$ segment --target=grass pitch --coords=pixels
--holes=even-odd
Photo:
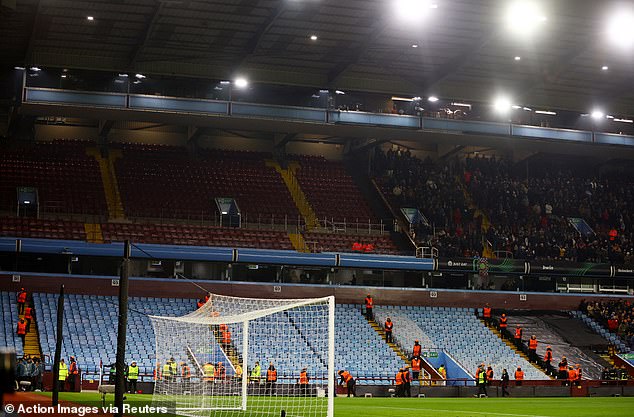
[[[634,398],[621,397],[617,398],[605,397],[596,397],[592,398],[424,398],[335,398],[335,417],[422,417],[443,416],[466,417],[614,417],[634,417]],[[100,393],[60,393],[60,400],[80,404],[101,405]],[[279,415],[275,412],[242,412],[216,411],[209,416],[236,417],[261,417]],[[152,395],[127,395],[127,403],[139,407],[151,403]],[[263,401],[270,401],[270,410],[280,410],[275,399],[258,399],[260,407]],[[301,414],[288,412],[287,417],[299,417]],[[107,404],[113,402],[113,397],[109,394]],[[50,393],[44,394],[50,397]]]

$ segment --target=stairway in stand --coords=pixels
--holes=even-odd
[[[31,322],[30,331],[26,334],[25,339],[23,350],[25,356],[38,357],[42,358],[42,354],[40,346],[39,335],[37,323],[37,312],[35,312],[35,315]],[[32,299],[27,301],[25,307],[33,306]],[[20,313],[19,318],[23,318],[25,316]]]
[[[125,218],[125,215],[117,181],[115,172],[114,163],[121,155],[120,151],[112,149],[107,157],[103,157],[97,148],[87,148],[86,153],[90,156],[94,157],[99,166],[110,220],[120,220]]]
[[[223,351],[235,369],[242,364],[242,358],[238,351],[233,345],[233,343],[227,346],[222,343],[222,336],[220,331],[214,326],[213,332],[215,339],[219,346],[222,346]],[[242,371],[245,372],[245,370]]]
[[[366,319],[375,332],[377,332],[390,348],[407,364],[411,367],[411,363],[410,359],[406,353],[402,350],[400,346],[392,342],[387,342],[386,338],[386,334],[383,328],[373,319],[368,319],[366,316]],[[438,379],[442,379],[441,375],[433,368],[430,369],[422,369],[419,378],[418,383],[421,385],[429,385],[430,383],[429,378]],[[395,373],[398,370],[394,370]]]
[[[487,326],[486,322],[482,319],[480,319],[483,325],[487,327],[487,328],[504,342],[508,347],[519,355],[528,362],[534,367],[541,372],[547,375],[551,379],[557,379],[552,376],[545,373],[543,369],[536,365],[535,363],[531,362],[527,355],[515,345],[513,340],[508,339],[502,336],[501,332],[493,325]]]

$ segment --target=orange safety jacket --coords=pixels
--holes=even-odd
[[[524,378],[524,372],[522,371],[515,371],[515,379],[518,380],[523,380]]]
[[[418,358],[414,358],[411,362],[413,372],[414,371],[419,372],[421,369],[422,363],[422,359]]]
[[[393,328],[393,322],[387,322],[386,320],[385,325],[385,331],[387,332],[391,332]]]
[[[547,349],[545,354],[544,357],[544,361],[549,362],[553,359],[553,356],[552,351]]]
[[[214,378],[225,378],[226,374],[226,372],[224,366],[221,364],[219,364],[215,367],[214,372]]]
[[[277,380],[277,370],[273,370],[269,369],[267,371],[267,382],[276,382]]]
[[[204,304],[205,303],[200,300],[198,300],[197,303],[197,308],[199,308],[200,309]]]
[[[514,338],[517,339],[521,339],[522,333],[522,329],[520,328],[516,328]]]
[[[189,366],[182,366],[181,369],[181,375],[183,379],[187,379],[191,378],[191,370]]]
[[[159,380],[163,377],[162,376],[161,366],[159,362],[153,372],[153,379],[155,380]]]
[[[301,371],[300,374],[299,383],[304,385],[309,383],[309,381],[308,376],[306,371]]]
[[[26,329],[27,325],[26,323],[18,322],[17,327],[17,334],[20,335],[26,335]]]
[[[365,307],[368,308],[373,308],[373,299],[370,297],[366,297],[365,300]]]
[[[79,373],[78,370],[78,368],[76,362],[70,362],[69,367],[69,374],[71,375],[75,375]]]
[[[537,339],[531,339],[533,338],[529,339],[529,349],[534,350],[538,349],[537,348],[538,343]]]
[[[231,344],[231,332],[229,331],[225,331],[222,335],[222,343],[225,344]]]
[[[26,301],[27,295],[26,291],[22,291],[18,293],[17,300],[18,303],[25,303]]]
[[[563,362],[560,362],[558,365],[559,372],[560,371],[566,371],[567,369],[567,363]]]
[[[352,375],[347,371],[344,371],[341,375],[341,376],[344,380],[346,383],[353,379]]]
[[[577,372],[573,369],[568,371],[568,379],[569,381],[573,381],[577,379]]]
[[[487,370],[486,373],[486,380],[489,381],[493,380],[493,370]]]
[[[491,308],[489,307],[485,307],[483,310],[483,317],[486,318],[491,318]]]
[[[395,384],[398,385],[402,385],[404,381],[403,380],[403,376],[401,371],[398,371],[395,378]]]
[[[420,356],[422,347],[419,345],[414,345],[413,350],[413,356]]]
[[[579,368],[577,369],[576,370],[576,376],[577,378],[575,379],[581,380],[582,378],[582,370],[583,369]]]
[[[24,315],[25,319],[29,319],[29,320],[33,318],[32,315],[32,309],[31,307],[27,307],[26,306]]]
[[[224,324],[220,324],[219,327],[220,332],[224,332],[228,331],[228,325],[223,323]]]
[[[500,328],[504,328],[503,329],[507,328],[507,322],[508,318],[506,317],[501,317],[500,320]]]

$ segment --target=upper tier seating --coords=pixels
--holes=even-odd
[[[1,313],[0,317],[4,323],[0,329],[0,346],[15,349],[17,355],[22,356],[24,351],[21,339],[17,336],[16,332],[18,320],[18,313],[16,297],[15,293],[6,292],[2,291],[0,295]],[[30,330],[33,331],[33,325]]]
[[[442,307],[379,306],[374,309],[378,320],[383,320],[387,317],[396,317],[400,315],[404,315],[417,324],[423,337],[420,341],[430,340],[434,346],[423,346],[423,348],[443,349],[462,365],[472,376],[480,363],[484,363],[493,367],[495,375],[499,376],[505,367],[511,376],[519,365],[525,373],[525,379],[542,380],[549,379],[546,375],[535,368],[518,354],[510,349],[504,342],[481,323],[473,313],[473,309]],[[413,340],[406,334],[403,338],[403,343],[413,347]],[[396,337],[401,337],[397,321],[394,320],[394,333]]]
[[[55,239],[68,240],[86,240],[86,235],[83,223],[63,220],[53,220],[29,218],[0,217],[0,236]]]
[[[290,219],[297,219],[298,211],[279,174],[273,169],[265,165],[266,153],[213,150],[202,150],[199,158],[190,157],[185,148],[167,146],[122,144],[123,157],[115,162],[119,188],[127,217],[198,219],[211,219],[218,216],[214,197],[231,197],[235,199],[242,213],[242,220],[252,223],[261,222],[270,224],[273,217],[275,223],[283,223],[286,215]]]
[[[301,187],[317,216],[321,220],[340,222],[344,221],[349,224],[358,223],[367,224],[369,219],[372,223],[378,223],[378,220],[371,210],[368,204],[351,177],[347,172],[342,162],[329,161],[322,157],[302,156],[291,157],[299,161],[301,167],[296,174]]]
[[[212,226],[182,225],[176,224],[139,224],[117,223],[105,223],[101,225],[104,241],[109,242],[123,241],[129,239],[134,242],[143,243],[206,246],[218,246],[242,248],[274,249],[293,250],[292,245],[286,233],[280,231],[264,230],[254,230],[234,228],[223,228]]]
[[[15,212],[17,205],[16,187],[36,187],[40,204],[40,211],[47,213],[64,213],[98,215],[106,215],[107,211],[100,171],[96,160],[85,153],[88,142],[59,141],[40,143],[26,147],[0,149],[0,209]]]

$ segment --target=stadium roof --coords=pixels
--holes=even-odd
[[[0,7],[0,56],[11,65],[132,71],[147,74],[169,74],[227,80],[242,74],[253,82],[260,82],[425,96],[432,95],[463,100],[488,101],[497,93],[509,94],[517,104],[586,111],[598,105],[610,112],[634,113],[634,53],[607,44],[604,27],[609,9],[607,2],[584,0],[543,1],[547,20],[529,37],[514,37],[504,25],[502,2],[495,0],[440,0],[424,20],[410,24],[397,20],[391,0],[24,0],[15,2],[3,0]]]

